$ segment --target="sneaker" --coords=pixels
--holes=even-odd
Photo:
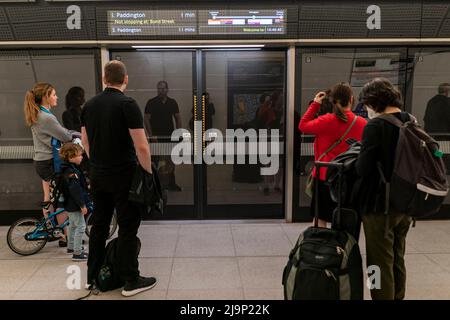
[[[157,279],[153,277],[143,277],[139,276],[136,281],[128,281],[126,282],[123,290],[122,291],[122,295],[126,297],[130,297],[144,291],[148,290],[152,288],[156,285],[157,281]]]
[[[59,243],[59,247],[67,247],[67,241],[61,240],[59,240],[58,245]]]
[[[74,254],[72,257],[72,261],[84,261],[88,260],[88,254],[85,252],[80,253],[82,254],[76,255]]]
[[[67,254],[73,254],[74,252],[74,250],[72,249],[67,249]],[[83,245],[81,249],[83,252],[85,249]]]

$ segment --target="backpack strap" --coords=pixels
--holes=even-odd
[[[327,154],[333,149],[341,143],[350,131],[352,127],[353,127],[357,120],[358,116],[355,116],[353,120],[349,126],[347,128],[343,135],[330,146],[317,160],[318,161],[319,161]]]
[[[386,121],[399,128],[404,126],[404,123],[392,114],[382,114],[377,117],[380,118]],[[414,123],[417,124],[418,122],[416,118],[411,114],[408,113],[410,119],[409,121]]]

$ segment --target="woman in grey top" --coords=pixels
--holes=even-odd
[[[42,184],[44,193],[44,202],[50,201],[50,181],[55,172],[54,168],[52,138],[56,139],[64,143],[72,140],[73,136],[79,136],[80,134],[76,132],[68,130],[61,126],[56,117],[49,111],[56,106],[58,98],[55,89],[51,84],[45,83],[36,83],[32,90],[27,91],[25,96],[24,107],[25,121],[27,126],[31,128],[33,138],[34,152],[33,158],[36,171],[42,180]]]

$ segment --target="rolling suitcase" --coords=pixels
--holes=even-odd
[[[301,233],[294,247],[290,253],[288,262],[283,271],[282,283],[284,288],[284,299],[289,300],[358,300],[363,299],[363,282],[362,259],[357,241],[347,230],[341,219],[343,215],[340,198],[336,209],[333,214],[332,229],[318,228],[318,197],[316,197],[315,209],[314,226],[308,228]],[[323,166],[328,167],[337,166],[342,177],[342,164],[315,162],[316,170]],[[356,212],[346,211],[346,222],[350,221],[352,216],[357,220]],[[315,191],[318,195],[318,187],[316,182]]]

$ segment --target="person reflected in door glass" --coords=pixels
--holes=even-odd
[[[261,104],[256,113],[255,123],[256,125],[256,129],[264,129],[268,130],[268,135],[270,135],[272,129],[278,129],[280,134],[283,129],[283,101],[282,90],[277,89],[269,96],[263,94],[260,98],[260,102]],[[281,185],[282,174],[276,174],[275,176],[267,175],[264,176],[264,183],[263,192],[267,197],[270,193],[270,189],[273,187],[274,191],[281,193],[282,192]],[[280,161],[280,167],[278,173],[282,170],[282,161]]]
[[[157,96],[148,101],[145,108],[144,119],[145,128],[147,135],[152,143],[170,142],[171,135],[175,128],[182,128],[182,123],[178,105],[175,99],[168,97],[168,84],[165,80],[157,82]],[[171,151],[164,148],[165,152],[161,155],[154,157],[154,163],[158,170],[161,182],[163,188],[172,191],[182,191],[181,187],[176,184],[175,179],[175,167],[170,155]]]
[[[450,141],[450,100],[449,96],[450,90],[450,83],[441,83],[438,87],[438,94],[433,97],[428,101],[424,118],[424,128],[429,133],[438,141]],[[450,174],[450,155],[444,153],[443,159],[447,169],[447,174]]]
[[[449,96],[450,90],[450,83],[441,83],[438,88],[438,94],[436,95],[428,101],[426,109],[424,118],[425,130],[429,133],[450,133],[450,100]]]
[[[81,133],[81,117],[82,107],[85,102],[85,92],[83,88],[79,87],[71,87],[68,91],[65,98],[66,109],[62,115],[62,120],[64,127],[70,130],[74,130]]]

